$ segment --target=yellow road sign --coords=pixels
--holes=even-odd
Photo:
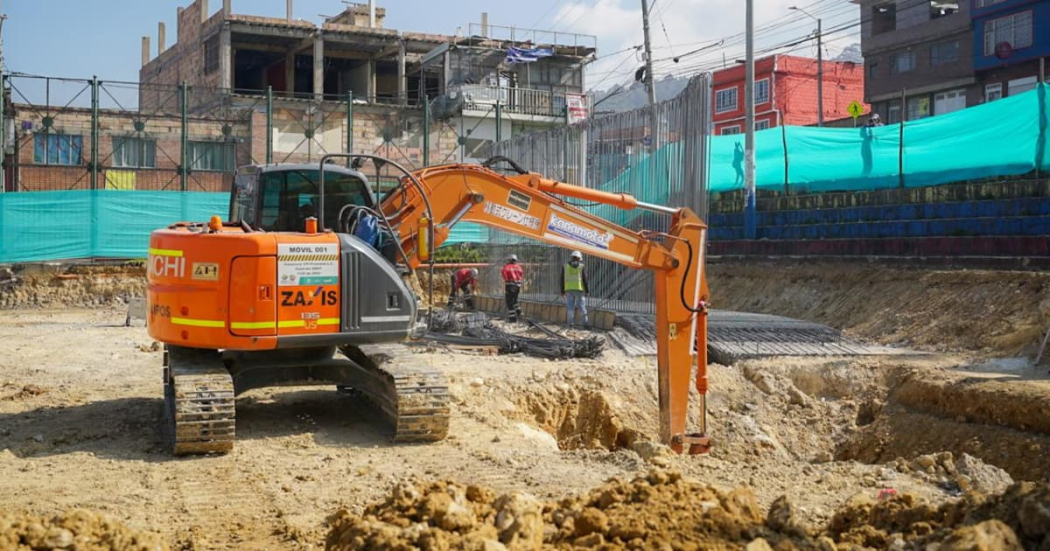
[[[858,101],[854,100],[848,107],[847,111],[851,114],[854,119],[856,119],[864,113],[864,109],[862,104]]]

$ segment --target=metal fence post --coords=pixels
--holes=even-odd
[[[267,89],[266,114],[266,144],[265,161],[267,165],[272,164],[273,144],[273,93],[272,86],[268,86]]]
[[[501,130],[502,122],[502,109],[500,100],[499,96],[500,88],[497,88],[497,97],[495,107],[495,122],[496,126],[495,131],[495,140],[498,144],[502,139],[502,134]]]
[[[189,160],[188,149],[188,86],[184,80],[180,86],[181,98],[181,143],[180,166],[179,174],[180,180],[180,191],[187,191],[188,158]]]
[[[96,74],[91,81],[91,127],[90,131],[91,135],[90,168],[91,173],[90,180],[90,189],[98,189],[99,161],[98,151],[99,131],[99,82]]]
[[[430,120],[429,97],[430,96],[424,95],[423,108],[423,127],[422,150],[422,166],[425,167],[429,166],[430,162]],[[497,136],[498,134],[498,126],[497,128]]]
[[[790,195],[789,182],[789,162],[788,143],[786,133],[786,125],[781,123],[782,135],[782,145],[784,152],[784,192],[785,196]]]
[[[349,91],[347,95],[346,106],[346,124],[347,128],[346,133],[346,154],[352,154],[353,152],[353,92]]]
[[[6,85],[7,75],[0,75],[0,193],[6,192],[6,123],[5,119],[6,97]]]

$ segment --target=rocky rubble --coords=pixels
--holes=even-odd
[[[74,510],[51,518],[0,511],[0,549],[24,551],[34,550],[73,549],[79,551],[161,551],[169,548],[157,534],[133,530],[115,519],[85,510]]]
[[[971,493],[959,501],[933,508],[909,494],[858,495],[848,501],[823,528],[806,526],[798,520],[795,508],[785,496],[775,501],[767,511],[762,511],[749,487],[726,492],[702,483],[685,479],[676,471],[658,469],[629,481],[615,478],[584,495],[546,503],[528,494],[515,492],[499,496],[490,490],[448,482],[434,482],[422,485],[404,483],[396,487],[384,503],[373,505],[358,517],[344,510],[331,517],[327,546],[331,551],[370,548],[393,549],[449,549],[502,550],[580,547],[614,549],[742,549],[752,550],[921,549],[945,551],[951,549],[1050,549],[1050,484],[1019,483],[1010,487],[1005,493],[993,496]]]

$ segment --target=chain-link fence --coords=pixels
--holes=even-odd
[[[383,155],[413,170],[452,157],[458,150],[457,135],[439,122],[432,123],[420,105],[382,105],[351,97],[324,100],[283,98],[270,91],[247,92],[188,85],[176,86],[10,74],[4,76],[2,112],[4,191],[50,191],[106,189],[168,191],[228,191],[237,167],[252,164],[283,163],[316,163],[326,154],[352,152]]]
[[[500,155],[511,158],[527,169],[561,181],[607,191],[628,193],[645,202],[690,208],[706,219],[708,208],[707,179],[708,139],[710,132],[710,80],[708,74],[694,77],[680,96],[654,106],[594,119],[575,125],[560,127],[496,143],[485,152],[485,156]],[[493,267],[482,274],[485,289],[500,289],[498,267],[509,253],[517,254],[526,267],[527,276],[523,299],[554,302],[560,294],[560,276],[570,252],[532,242],[490,229],[489,243],[482,248]],[[631,269],[606,260],[590,259],[585,261],[592,306],[623,311],[653,312],[653,278],[650,272]],[[622,211],[610,206],[587,203],[574,203],[584,209],[632,230],[667,230],[669,216],[641,211]]]

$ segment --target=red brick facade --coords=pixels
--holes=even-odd
[[[815,125],[818,121],[817,60],[794,56],[776,55],[755,61],[756,102],[755,111],[756,128],[760,130],[767,126],[771,128],[783,125]],[[712,107],[716,135],[744,131],[744,65],[739,65],[714,72]],[[824,61],[824,121],[850,117],[846,109],[853,100],[864,102],[864,69],[862,65],[846,62]],[[735,89],[735,102],[729,101],[733,93]],[[869,107],[864,104],[865,114]]]

